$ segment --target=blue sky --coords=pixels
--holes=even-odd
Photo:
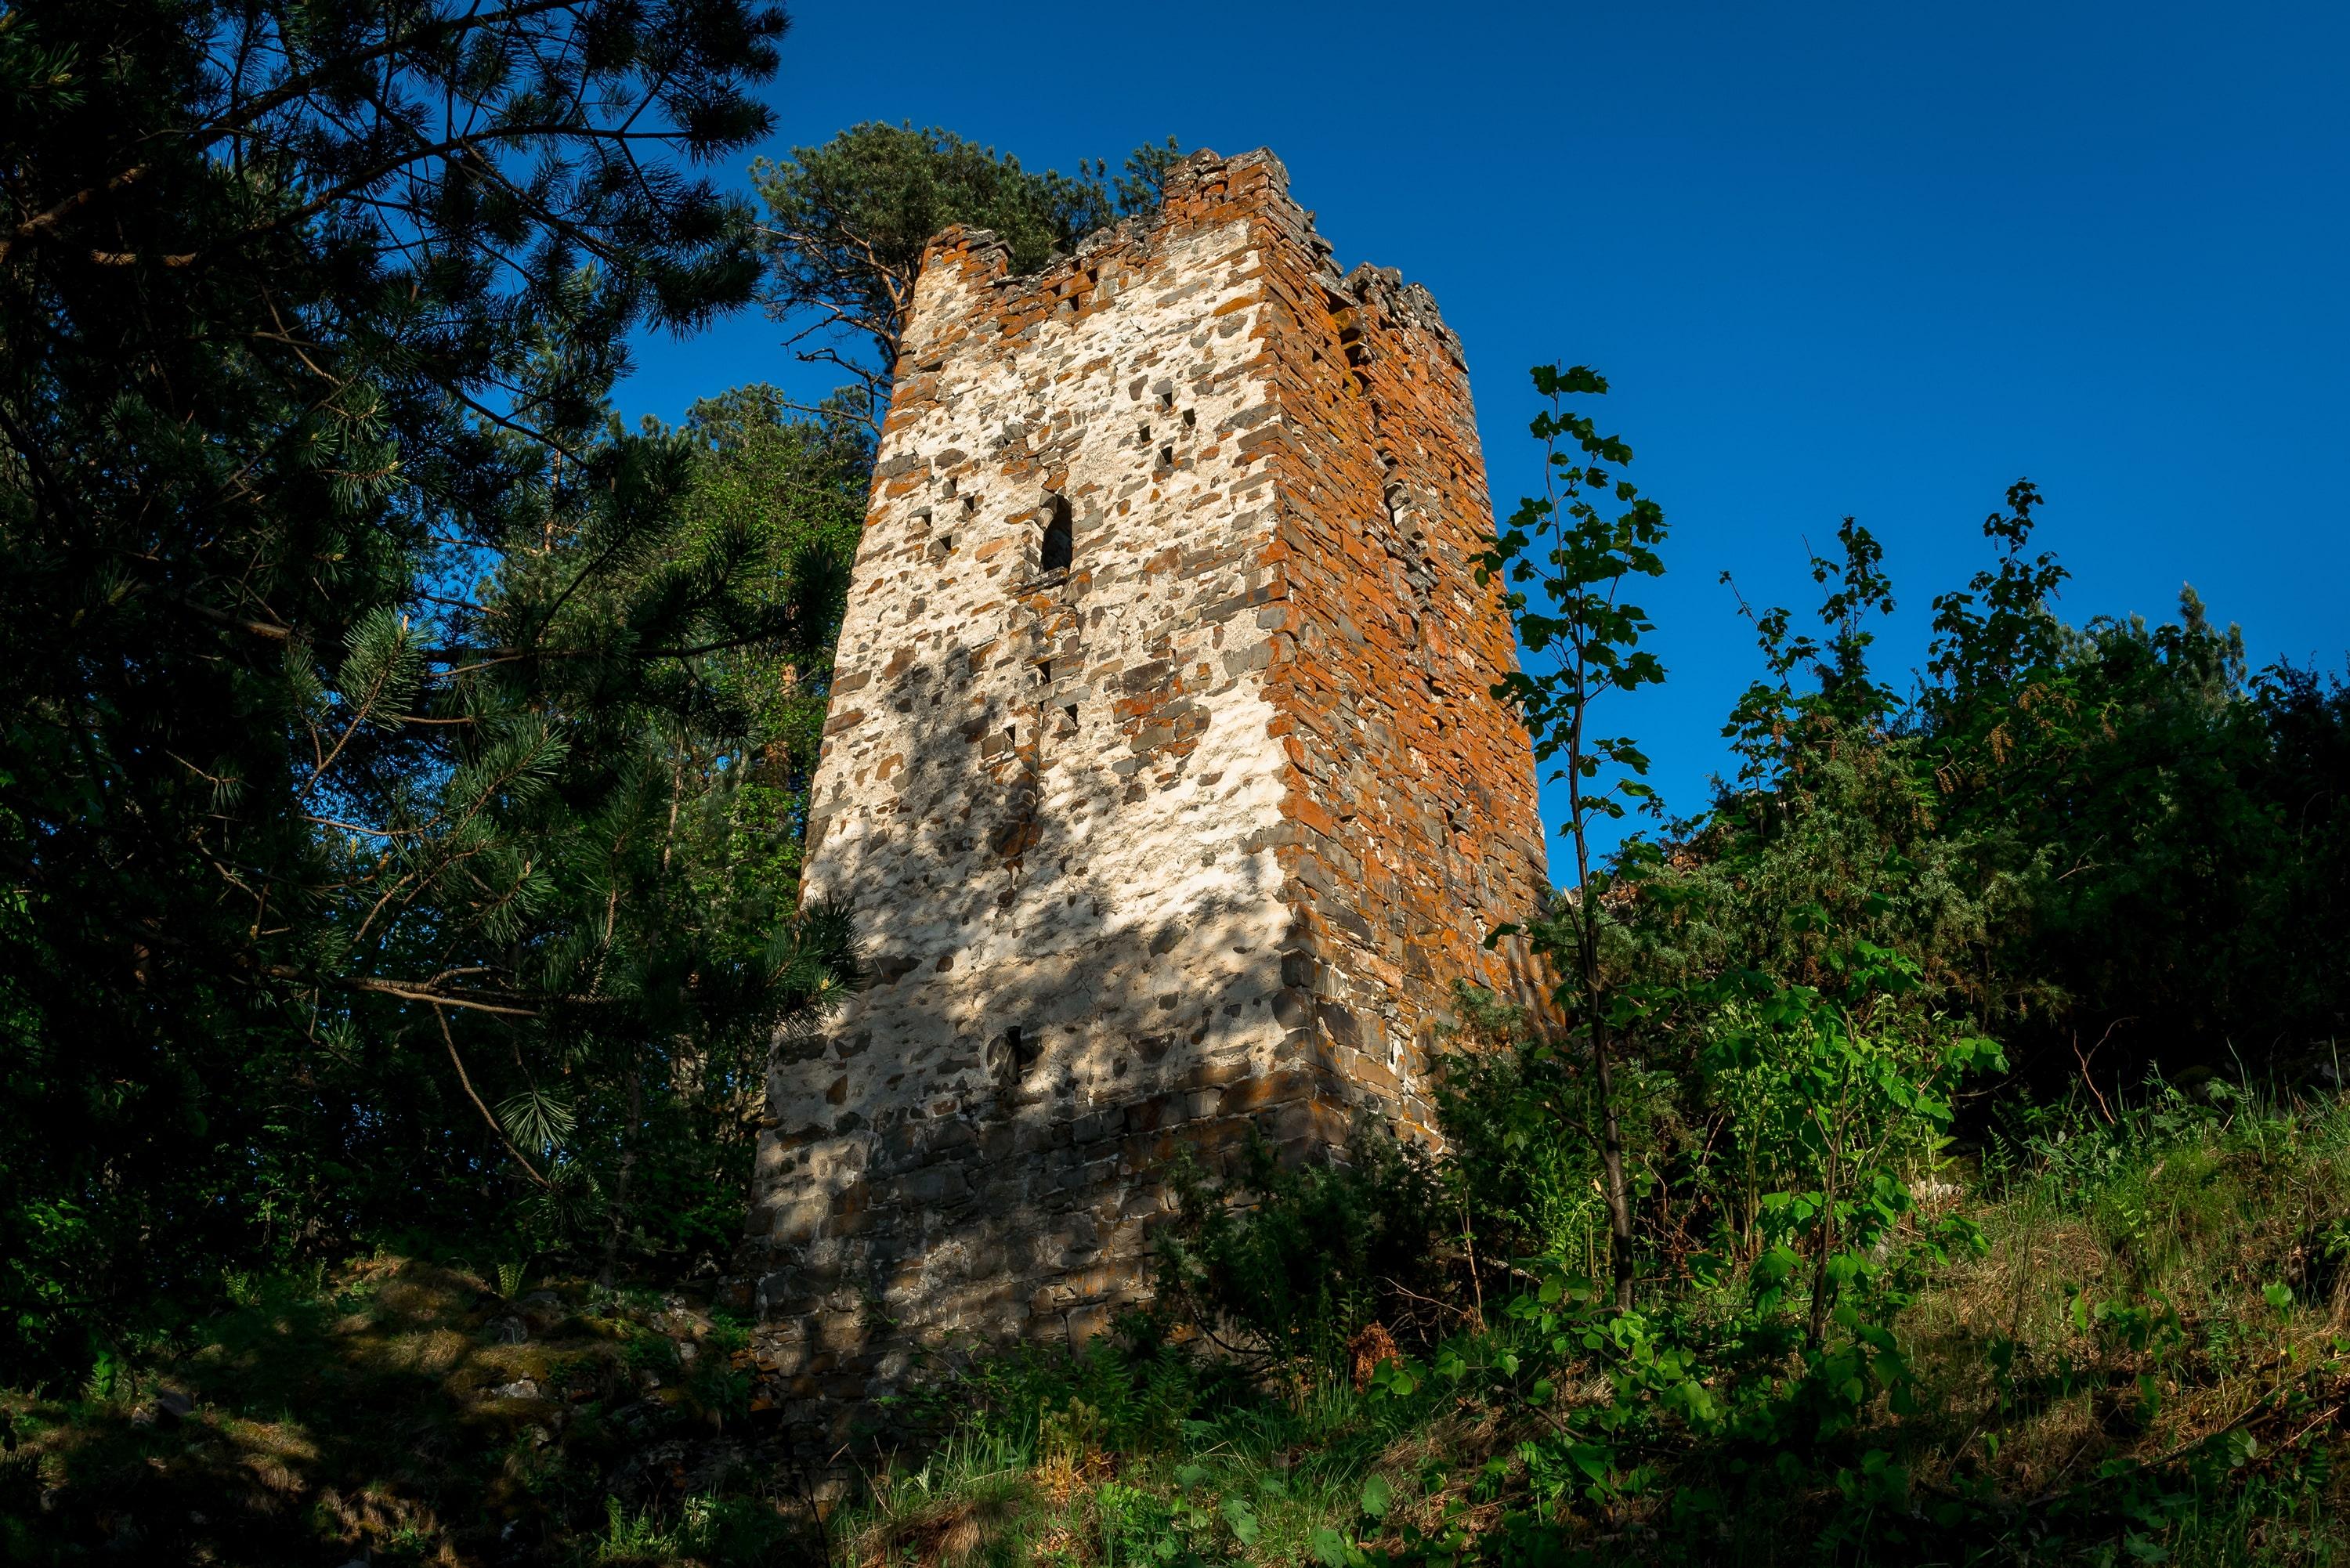
[[[1371,260],[1428,285],[1468,347],[1494,496],[1504,512],[1537,478],[1527,366],[1548,359],[1591,364],[1612,380],[1602,420],[1634,445],[1636,480],[1668,510],[1671,574],[1645,596],[1671,681],[1627,703],[1611,724],[1643,739],[1671,805],[1693,811],[1723,759],[1720,721],[1756,666],[1721,572],[1758,602],[1813,603],[1803,552],[1854,513],[1883,540],[1901,606],[1883,648],[1888,670],[1921,663],[1929,600],[1987,559],[1978,525],[2012,478],[2029,474],[2047,496],[2041,538],[2073,568],[2063,613],[2168,616],[2190,580],[2220,619],[2242,623],[2256,663],[2286,657],[2341,671],[2350,649],[2350,9],[2337,5],[1612,5],[1035,6],[803,2],[774,88],[776,156],[866,118],[941,124],[1045,168],[1175,135],[1189,148],[1274,148],[1345,265]],[[769,322],[745,315],[690,338],[639,341],[623,410],[676,418],[692,398],[755,379],[809,389]]]

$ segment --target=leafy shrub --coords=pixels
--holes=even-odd
[[[1437,1171],[1451,1197],[1475,1295],[1490,1282],[1501,1286],[1513,1262],[1536,1259],[1596,1274],[1604,1265],[1609,1222],[1602,1189],[1598,1090],[1587,1054],[1541,1031],[1525,1012],[1474,987],[1456,987],[1453,1010],[1459,1023],[1434,1063],[1435,1101],[1446,1150]],[[1657,1164],[1685,1140],[1678,1126],[1678,1086],[1644,1062],[1631,1061],[1617,1069],[1619,1117],[1626,1144],[1638,1154],[1627,1182],[1635,1204],[1646,1202],[1658,1189]]]
[[[1233,1179],[1217,1182],[1188,1159],[1172,1173],[1180,1211],[1159,1237],[1157,1269],[1161,1310],[1187,1318],[1222,1344],[1271,1362],[1335,1366],[1349,1336],[1383,1315],[1399,1324],[1425,1323],[1427,1303],[1452,1304],[1440,1249],[1457,1226],[1425,1154],[1367,1125],[1351,1138],[1342,1159],[1284,1165],[1267,1141],[1253,1137]]]

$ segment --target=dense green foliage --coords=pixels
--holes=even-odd
[[[2078,1088],[2095,1109],[2153,1067],[2183,1083],[2253,1073],[2268,1083],[2311,1083],[2332,1074],[2350,957],[2340,890],[2350,882],[2350,689],[2289,666],[2249,675],[2239,633],[2213,628],[2190,591],[2176,626],[2102,620],[2067,628],[2050,607],[2063,568],[2029,548],[2038,493],[2020,482],[1984,526],[1995,560],[1964,587],[1937,597],[1929,667],[1905,696],[1870,665],[1875,622],[1894,602],[1877,542],[1847,518],[1835,556],[1812,562],[1823,592],[1816,635],[1801,633],[1786,609],[1751,610],[1764,669],[1724,728],[1741,765],[1707,812],[1629,844],[1604,867],[1579,853],[1577,881],[1528,933],[1561,971],[1556,1024],[1527,1029],[1515,1066],[1534,1125],[1579,1124],[1605,1169],[1610,1112],[1637,1121],[1642,1267],[1675,1273],[1686,1254],[1731,1241],[1746,1256],[1773,1239],[1755,1207],[1772,1196],[1825,1228],[1802,1249],[1817,1261],[1839,1250],[1837,1213],[1865,1183],[1885,1191],[1884,1225],[1898,1220],[1896,1168],[1916,1172],[1960,1127],[1957,1074],[1972,1075],[1973,1133],[1995,1108]],[[1612,473],[1630,454],[1581,416],[1554,410],[1534,427],[1573,483],[1630,504],[1615,520],[1585,504],[1532,503],[1492,557],[1520,586],[1529,670],[1508,688],[1572,783],[1596,777],[1605,761],[1640,763],[1627,742],[1591,740],[1585,717],[1599,692],[1662,676],[1633,649],[1644,621],[1617,593],[1625,573],[1660,570],[1661,520]],[[1538,389],[1552,396],[1605,390],[1587,372],[1539,371]],[[1465,1093],[1502,1069],[1471,1062],[1455,1078]],[[1612,1046],[1633,1082],[1612,1094],[1605,1072]],[[1837,1167],[1863,1147],[1887,1158],[1882,1170]],[[1562,1237],[1526,1231],[1513,1241],[1558,1252]]]
[[[952,1421],[946,1441],[877,1477],[866,1501],[834,1525],[840,1563],[1098,1563],[1402,1565],[1801,1563],[2324,1564],[2343,1563],[2345,1323],[2350,1124],[2338,1102],[2296,1109],[2230,1094],[2202,1102],[2167,1087],[2116,1106],[2116,1122],[2045,1115],[2030,1133],[1989,1143],[1980,1188],[1936,1205],[1988,1240],[1912,1273],[1899,1328],[1815,1359],[1783,1309],[1802,1289],[1772,1271],[1643,1286],[1650,1305],[1619,1314],[1607,1282],[1541,1272],[1483,1326],[1464,1319],[1358,1382],[1340,1365],[1253,1379],[1148,1321],[1076,1357],[1039,1353],[977,1366],[938,1402]],[[1320,1205],[1267,1193],[1265,1220],[1278,1231]]]
[[[1250,1144],[1243,1168],[1223,1182],[1206,1176],[1186,1157],[1173,1173],[1179,1213],[1158,1235],[1157,1299],[1159,1312],[1213,1332],[1226,1324],[1239,1330],[1239,1343],[1218,1342],[1225,1351],[1261,1371],[1336,1364],[1352,1333],[1385,1314],[1398,1317],[1398,1291],[1442,1278],[1430,1240],[1450,1231],[1443,1194],[1423,1155],[1374,1131],[1356,1138],[1345,1161],[1283,1166],[1262,1139]]]
[[[712,905],[695,881],[781,851],[718,837],[784,838],[806,717],[773,711],[748,659],[798,668],[819,691],[866,463],[855,438],[721,410],[700,431],[619,433],[603,410],[633,327],[688,328],[751,298],[762,265],[748,208],[683,168],[741,149],[769,123],[749,89],[773,73],[782,12],[740,0],[521,5],[108,0],[0,18],[0,153],[13,219],[0,244],[0,529],[9,558],[0,659],[0,1016],[7,1032],[0,1135],[0,1365],[39,1377],[83,1359],[101,1334],[216,1298],[222,1272],[320,1256],[388,1226],[494,1227],[611,1251],[647,1206],[649,1142],[691,1151],[671,1180],[733,1189],[738,1149],[706,1135],[744,1103],[753,1042],[839,981],[838,920],[788,921],[790,889]],[[706,1253],[723,1227],[707,1196],[662,1191],[661,1213],[691,1215],[661,1245]]]
[[[1888,1359],[1910,1413],[1835,1399],[1787,1376],[1789,1339],[1766,1281],[1649,1282],[1638,1323],[1534,1288],[1492,1303],[1491,1321],[1397,1322],[1409,1355],[1358,1384],[1307,1342],[1285,1366],[1225,1354],[1168,1321],[1136,1320],[1076,1357],[1056,1349],[977,1363],[910,1407],[940,1438],[906,1447],[829,1524],[842,1564],[1394,1563],[1929,1562],[2340,1563],[2345,1315],[2350,1298],[2350,1123],[2338,1104],[2292,1106],[2161,1088],[2115,1105],[2116,1120],[2047,1111],[1984,1145],[1973,1191],[1934,1200],[1987,1240],[1918,1273]],[[495,1561],[733,1564],[816,1562],[824,1555],[793,1471],[762,1450],[735,1350],[746,1327],[695,1300],[527,1274],[516,1260],[371,1257],[294,1278],[238,1280],[236,1304],[143,1350],[106,1356],[80,1386],[0,1396],[0,1552],[34,1563],[104,1550],[247,1563]],[[1336,1171],[1251,1192],[1270,1224],[1245,1254],[1303,1270],[1335,1240],[1326,1228],[1375,1206],[1377,1186]],[[1558,1425],[1605,1415],[1597,1443],[1554,1445]]]

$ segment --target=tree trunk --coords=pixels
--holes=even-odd
[[[1806,1331],[1807,1348],[1817,1349],[1824,1342],[1833,1300],[1829,1267],[1835,1240],[1834,1219],[1834,1198],[1830,1193],[1818,1237],[1813,1275],[1813,1291]]]
[[[1595,1014],[1591,1031],[1596,1075],[1602,1102],[1603,1116],[1602,1158],[1604,1196],[1609,1213],[1611,1231],[1611,1259],[1616,1311],[1627,1312],[1633,1307],[1635,1270],[1633,1221],[1623,1168],[1623,1149],[1612,1079],[1611,1052],[1606,1028]]]
[[[622,1152],[598,1282],[608,1290],[615,1286],[617,1257],[624,1230],[636,1149],[638,1126],[641,1111],[641,1060],[632,1060],[629,1082],[627,1119],[622,1130]]]
[[[1586,861],[1576,911],[1585,988],[1585,1009],[1603,1116],[1602,1141],[1603,1196],[1609,1213],[1615,1309],[1621,1314],[1633,1308],[1635,1268],[1633,1220],[1623,1168],[1623,1147],[1613,1081],[1612,1046],[1604,1009],[1603,989],[1600,982],[1596,899],[1592,898]],[[1582,860],[1585,846],[1578,838],[1578,860]]]

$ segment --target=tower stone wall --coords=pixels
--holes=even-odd
[[[1410,1136],[1431,1136],[1426,1060],[1455,978],[1523,993],[1522,960],[1482,946],[1487,930],[1529,911],[1547,887],[1528,738],[1487,692],[1514,657],[1499,592],[1473,576],[1492,521],[1462,352],[1426,291],[1378,268],[1339,275],[1274,157],[1263,152],[1178,164],[1158,215],[1106,232],[1038,275],[1014,277],[992,235],[950,230],[923,265],[883,432],[810,810],[805,896],[847,902],[877,978],[816,1031],[778,1043],[757,1158],[750,1255],[759,1278],[761,1397],[818,1427],[901,1383],[922,1344],[1087,1336],[1147,1290],[1147,1231],[1167,1207],[1166,1167],[1185,1147],[1212,1167],[1258,1130],[1294,1153],[1336,1145],[1366,1111]]]

